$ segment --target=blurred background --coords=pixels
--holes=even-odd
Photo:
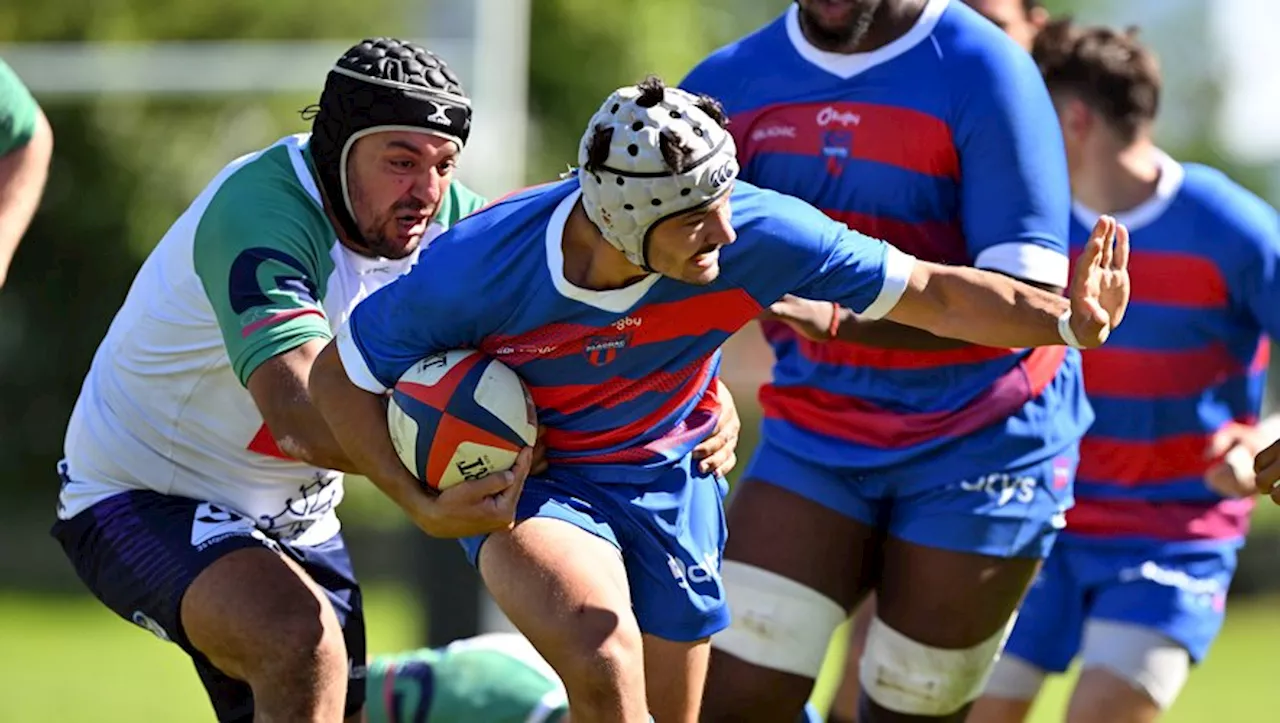
[[[705,53],[771,20],[787,0],[277,0],[167,0],[46,0],[0,3],[0,53],[32,90],[55,130],[55,157],[43,204],[20,250],[0,299],[0,482],[0,688],[4,693],[0,721],[209,721],[210,711],[185,655],[114,616],[87,595],[46,530],[53,518],[63,429],[90,358],[143,258],[200,188],[228,161],[287,134],[309,130],[296,112],[316,99],[329,66],[346,47],[366,36],[391,35],[418,40],[448,59],[473,95],[477,119],[459,176],[476,190],[491,196],[553,176],[574,159],[581,127],[607,91],[654,71],[675,83]],[[1167,88],[1157,137],[1175,157],[1212,164],[1276,205],[1280,201],[1280,45],[1274,42],[1280,7],[1274,0],[1063,0],[1046,2],[1053,13],[1069,12],[1086,21],[1138,24],[1163,61]],[[367,592],[371,650],[377,653],[435,643],[503,624],[478,597],[475,578],[454,544],[427,541],[363,480],[351,480],[342,518]],[[1233,589],[1225,633],[1168,718],[1172,722],[1278,720],[1255,680],[1261,658],[1280,648],[1280,626],[1268,613],[1280,599],[1280,509],[1262,504]],[[768,371],[771,354],[751,327],[732,340],[723,375],[736,393],[746,428],[738,458],[750,455],[758,417],[754,391]],[[1038,703],[1036,722],[1061,720],[1063,685],[1058,683]],[[824,680],[818,702],[830,693]]]

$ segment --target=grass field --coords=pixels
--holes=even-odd
[[[210,721],[212,717],[188,660],[176,648],[117,618],[89,598],[47,597],[0,592],[0,677],[5,693],[2,719],[30,723],[113,723]],[[1263,723],[1280,719],[1270,704],[1271,693],[1257,673],[1271,669],[1280,646],[1280,628],[1274,613],[1280,600],[1258,599],[1231,605],[1226,628],[1204,669],[1197,671],[1179,703],[1167,718],[1167,723]],[[399,650],[418,638],[420,620],[408,595],[394,587],[375,587],[367,592],[370,646],[373,651]],[[1062,680],[1049,689],[1037,708],[1034,723],[1058,722],[1065,698],[1066,684]],[[830,695],[831,680],[824,680],[819,685],[818,700]]]

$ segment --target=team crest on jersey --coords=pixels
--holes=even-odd
[[[829,175],[838,176],[842,173],[847,163],[852,156],[853,146],[853,132],[846,129],[824,131],[821,136],[821,152],[826,161],[826,168]]]
[[[631,337],[630,333],[623,334],[599,335],[588,337],[584,346],[584,355],[591,364],[597,366],[604,366],[615,360],[619,351],[629,344]]]

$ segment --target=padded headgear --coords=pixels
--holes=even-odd
[[[639,85],[623,87],[609,96],[592,118],[581,141],[578,158],[581,169],[578,174],[585,212],[609,243],[622,251],[631,262],[648,270],[646,245],[652,228],[666,218],[710,203],[728,191],[739,172],[734,141],[728,131],[699,106],[699,97],[680,89],[665,88],[660,81],[652,78]],[[680,146],[693,151],[679,169],[673,168],[663,154],[661,136],[668,134],[667,147]],[[596,136],[609,133],[608,156],[602,161],[590,158],[592,143],[602,143]]]
[[[368,134],[390,130],[403,130],[429,133],[455,142],[460,150],[465,144],[471,127],[471,104],[457,77],[441,58],[415,44],[391,38],[376,38],[365,40],[349,49],[329,72],[314,118],[310,146],[322,187],[343,230],[353,239],[364,240],[355,220],[347,182],[347,157],[355,141]]]

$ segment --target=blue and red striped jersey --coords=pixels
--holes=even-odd
[[[815,49],[803,36],[794,4],[775,22],[711,55],[689,74],[682,87],[719,98],[729,114],[746,180],[807,200],[834,219],[928,261],[986,268],[1050,286],[1066,287],[1069,189],[1061,132],[1049,95],[1031,58],[996,27],[960,2],[930,0],[914,27],[902,37],[870,53],[836,54]],[[978,430],[1002,422],[1020,459],[1046,455],[1078,440],[1092,417],[1080,383],[1079,353],[1059,347],[1024,350],[971,346],[943,351],[884,349],[846,342],[814,343],[780,323],[766,323],[765,333],[777,356],[772,383],[761,389],[766,435],[810,458],[849,468],[875,468],[907,462]],[[1010,421],[1019,414],[1038,423]]]
[[[851,231],[797,199],[737,182],[729,200],[736,241],[721,249],[721,276],[709,286],[695,286],[653,274],[622,289],[602,291],[579,288],[565,278],[562,244],[564,226],[580,195],[577,178],[521,192],[475,213],[432,242],[411,272],[361,302],[338,338],[344,366],[355,384],[376,393],[390,387],[410,366],[430,353],[457,348],[477,348],[511,366],[530,387],[552,464],[590,465],[594,479],[644,481],[642,469],[659,469],[679,461],[712,430],[720,406],[713,392],[723,341],[789,291],[838,302],[877,318],[890,310],[904,291],[914,259],[882,242]]]
[[[1205,486],[1203,476],[1211,462],[1204,455],[1212,434],[1229,422],[1255,423],[1263,398],[1270,337],[1280,333],[1280,225],[1275,210],[1216,170],[1196,164],[1181,165],[1161,153],[1162,171],[1156,194],[1144,204],[1116,217],[1130,228],[1132,300],[1125,319],[1103,347],[1083,353],[1086,387],[1097,417],[1082,444],[1076,487],[1076,507],[1068,513],[1068,533],[1096,538],[1138,538],[1170,541],[1239,540],[1246,532],[1253,500],[1224,500]],[[1077,204],[1074,208],[1071,238],[1074,249],[1083,245],[1098,214]]]

